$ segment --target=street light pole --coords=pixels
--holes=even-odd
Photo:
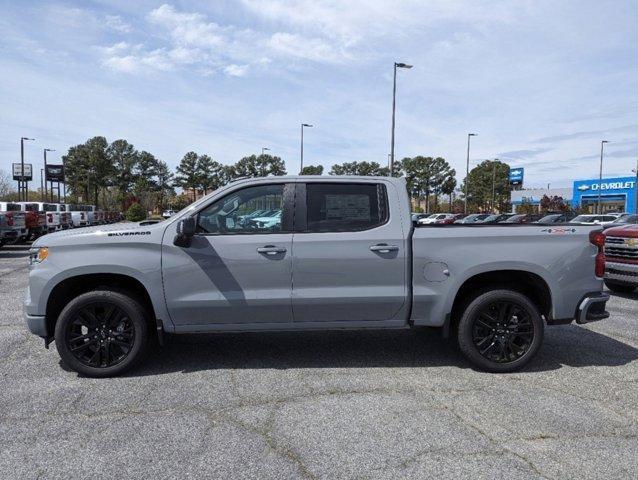
[[[391,141],[391,147],[389,167],[389,173],[391,177],[393,173],[394,159],[395,130],[395,120],[396,98],[396,82],[397,68],[411,69],[414,66],[403,63],[394,62],[393,81],[393,89],[392,112]]]
[[[300,175],[303,169],[303,162],[304,156],[303,158],[304,152],[304,127],[310,128],[314,125],[303,123],[301,125],[301,140],[300,161]]]
[[[600,160],[599,177],[598,192],[597,207],[597,211],[596,213],[600,214],[602,213],[601,202],[601,188],[602,180],[603,160],[603,156],[604,144],[609,143],[608,141],[602,139],[601,143]]]
[[[43,177],[43,173],[44,169],[41,169],[41,182],[40,195],[42,200],[46,199],[46,196],[43,196],[44,192],[44,186]]]
[[[25,176],[24,173],[24,140],[31,141],[36,140],[32,138],[22,137],[21,138],[21,179],[19,183],[19,198],[24,201],[28,201],[28,181],[23,180]]]
[[[43,148],[44,162],[44,166],[45,176],[46,178],[47,159],[47,152],[55,151],[56,150],[52,149],[45,148],[44,150]],[[46,180],[45,178],[44,186],[45,188],[44,193],[45,191],[45,195],[44,199],[48,197],[48,192],[47,187]],[[51,186],[51,196],[53,196],[53,192],[52,185]],[[52,202],[53,198],[51,198]]]
[[[638,214],[638,159],[636,162],[636,168],[634,171],[636,174],[636,179],[634,188],[635,188],[636,193],[635,195],[634,214]]]
[[[467,147],[466,166],[466,170],[464,200],[464,213],[467,214],[468,204],[468,194],[469,172],[469,167],[470,145],[470,137],[478,135],[474,133],[468,133],[467,140]]]

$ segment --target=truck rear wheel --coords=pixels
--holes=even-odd
[[[508,289],[499,289],[485,292],[479,295],[468,304],[460,319],[458,331],[458,340],[461,351],[479,369],[491,372],[509,372],[517,370],[524,366],[535,356],[543,340],[544,324],[537,307],[523,294]]]
[[[634,291],[636,287],[632,285],[628,284],[618,283],[611,281],[605,280],[604,282],[607,288],[613,292],[618,293],[630,293]]]
[[[94,377],[105,377],[117,375],[130,368],[141,359],[145,351],[148,338],[147,313],[138,301],[122,293],[109,290],[96,290],[82,294],[70,301],[60,314],[55,329],[55,340],[58,352],[65,364],[78,373]]]

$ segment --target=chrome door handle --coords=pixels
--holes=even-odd
[[[399,247],[395,245],[379,244],[371,246],[370,245],[370,250],[374,252],[385,253],[389,253],[393,251],[398,251]]]
[[[269,255],[274,255],[282,253],[284,253],[288,250],[284,247],[277,247],[272,245],[268,245],[266,246],[257,248],[257,252]]]

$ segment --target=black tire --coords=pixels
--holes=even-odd
[[[607,288],[613,292],[618,293],[630,293],[634,291],[636,287],[628,284],[618,283],[611,281],[605,280],[604,282]]]
[[[458,341],[460,349],[473,365],[484,371],[501,373],[515,371],[527,364],[537,353],[543,341],[544,323],[537,307],[523,294],[508,289],[497,289],[481,293],[467,304],[458,324]]]
[[[118,375],[134,366],[144,355],[148,341],[148,314],[142,305],[135,299],[125,294],[110,290],[95,290],[80,295],[69,302],[59,315],[55,328],[55,340],[58,352],[64,363],[73,370],[84,375],[94,377],[106,377]]]

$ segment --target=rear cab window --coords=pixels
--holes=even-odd
[[[388,204],[385,184],[377,183],[306,183],[306,201],[307,219],[306,232],[316,233],[329,232],[351,232],[367,230],[385,224],[388,220]]]

